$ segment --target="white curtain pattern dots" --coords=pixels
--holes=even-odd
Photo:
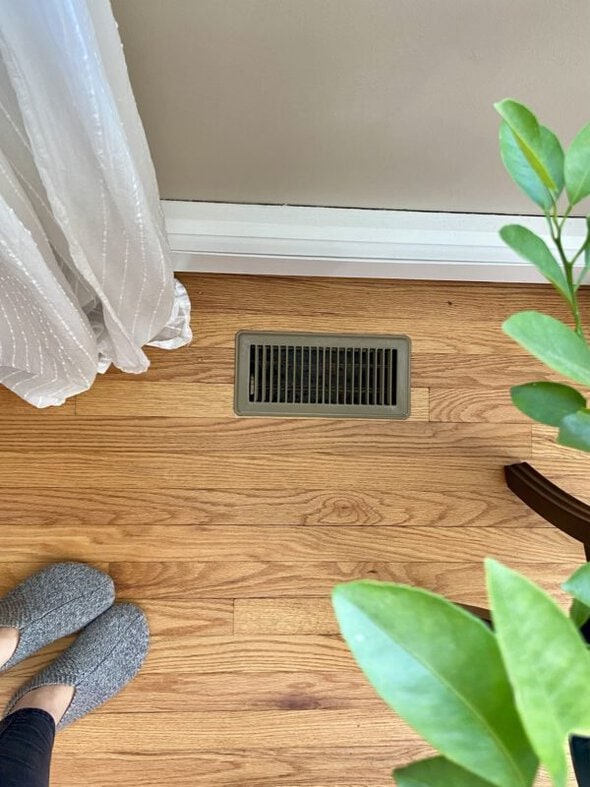
[[[146,343],[172,349],[190,341],[190,304],[183,286],[174,280],[153,167],[132,92],[117,29],[108,0],[0,0],[0,382],[37,407],[56,405],[91,386],[97,373],[106,370],[111,363],[126,372],[141,373],[150,365],[142,347]]]

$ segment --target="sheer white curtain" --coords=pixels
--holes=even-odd
[[[104,371],[112,363],[128,373],[146,371],[149,362],[141,347],[147,343],[172,349],[190,341],[190,303],[182,284],[174,281],[151,159],[131,90],[118,32],[108,0],[0,0],[0,382],[37,407],[56,405],[91,386],[97,372]]]

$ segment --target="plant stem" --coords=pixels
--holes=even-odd
[[[573,206],[569,204],[565,212],[562,217],[561,223],[559,226],[560,231],[562,229],[570,214],[573,208]]]
[[[585,239],[582,245],[571,260],[572,265],[575,265],[576,262],[581,255],[581,254],[585,252],[588,245],[590,241],[590,234],[588,234]]]
[[[575,324],[575,330],[579,337],[585,341],[575,283],[573,279],[573,273],[575,258],[572,261],[568,260],[563,247],[562,236],[562,230],[566,220],[571,210],[571,205],[564,215],[563,219],[560,223],[555,215],[551,217],[552,231],[552,238],[556,246],[562,263],[570,297],[570,308]]]

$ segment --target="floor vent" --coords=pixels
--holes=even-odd
[[[409,367],[410,355],[410,339],[404,336],[287,333],[243,331],[238,333],[236,339],[236,369],[235,410],[238,415],[364,418],[407,418],[410,413]]]

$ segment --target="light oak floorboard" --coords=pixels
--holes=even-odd
[[[487,555],[503,560],[549,561],[570,563],[581,556],[580,545],[557,529],[522,527],[502,528],[456,527],[445,529],[438,527],[372,527],[369,535],[365,527],[311,526],[303,528],[295,526],[249,526],[168,525],[163,538],[160,525],[124,525],[118,526],[87,526],[74,535],[67,526],[53,526],[49,532],[46,527],[28,526],[26,544],[18,526],[4,526],[0,531],[4,560],[33,561],[41,553],[48,559],[148,562],[175,561],[180,555],[184,561],[241,563],[247,561],[304,563],[317,560],[319,554],[325,560],[340,562],[358,561],[429,562],[433,560],[456,562],[482,559]]]
[[[558,318],[564,318],[569,314],[550,285],[539,286],[500,284],[475,285],[461,282],[410,281],[399,280],[394,282],[357,279],[352,280],[318,277],[308,279],[291,277],[268,277],[262,287],[260,277],[250,276],[221,277],[214,274],[191,275],[179,274],[192,296],[206,312],[241,312],[246,304],[248,311],[268,314],[285,315],[287,303],[292,307],[292,314],[363,317],[373,313],[392,319],[399,318],[424,320],[434,314],[451,324],[456,320],[480,320],[483,315],[489,315],[491,321],[500,323],[514,311],[527,309],[548,310]],[[590,294],[582,288],[582,297],[587,300]]]
[[[413,457],[418,452],[427,453],[429,457],[484,458],[503,456],[508,452],[529,455],[531,451],[531,424],[449,423],[381,420],[347,419],[224,418],[154,417],[143,419],[135,417],[101,418],[98,434],[96,417],[78,417],[74,419],[51,419],[40,434],[36,425],[23,418],[15,419],[2,427],[2,450],[45,452],[54,454],[56,443],[63,441],[72,452],[86,452],[90,442],[94,451],[122,453],[129,457],[159,455],[165,447],[166,452],[193,454],[196,448],[203,454],[230,453],[238,446],[244,452],[303,454],[328,451],[342,455]]]
[[[473,490],[497,486],[502,477],[502,466],[523,458],[516,450],[508,448],[494,456],[460,456],[430,457],[426,452],[419,462],[410,462],[407,457],[340,454],[329,450],[309,454],[289,453],[222,452],[211,455],[204,451],[182,456],[161,446],[148,454],[129,454],[112,451],[70,453],[64,450],[50,455],[41,453],[21,454],[17,451],[0,451],[0,464],[3,468],[0,485],[27,489],[96,485],[108,488],[133,487],[145,490],[168,483],[181,488],[194,488],[196,482],[205,487],[215,489],[231,486],[243,490],[290,488],[289,479],[296,478],[299,485],[309,489],[321,489],[337,481],[344,486],[362,490],[374,488],[376,477],[387,478],[389,489],[395,491],[409,488],[441,492],[450,489]]]
[[[300,528],[310,526],[368,527],[386,525],[400,527],[417,525],[448,527],[501,527],[512,528],[516,526],[551,527],[546,521],[528,509],[504,486],[498,484],[489,490],[448,489],[440,492],[405,488],[392,490],[385,479],[383,488],[360,489],[336,487],[311,490],[294,485],[287,489],[256,488],[255,492],[230,488],[211,489],[201,488],[182,489],[156,486],[146,490],[121,486],[117,488],[98,488],[94,486],[32,489],[9,487],[1,488],[0,525],[70,526],[73,538],[84,527],[94,525],[175,525],[198,524],[242,527],[296,525]]]

